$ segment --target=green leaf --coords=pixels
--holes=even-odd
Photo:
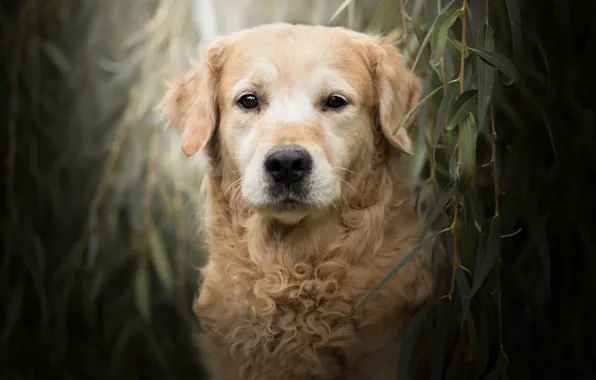
[[[522,32],[533,42],[541,57],[543,61],[544,67],[546,71],[546,88],[547,92],[550,87],[551,77],[550,67],[549,62],[548,55],[545,50],[544,45],[541,41],[536,35],[535,33],[525,30]]]
[[[426,219],[426,223],[421,236],[425,236],[431,228],[438,216],[444,213],[445,207],[455,194],[455,185],[448,185],[442,192],[439,196],[436,204],[432,211]]]
[[[519,74],[516,67],[514,65],[508,58],[501,54],[496,52],[492,52],[481,49],[467,47],[485,61],[499,70],[503,75],[507,77],[507,80],[504,84],[504,86],[512,86],[516,84],[519,80]]]
[[[482,129],[485,124],[487,114],[492,97],[495,74],[496,69],[481,58],[477,56],[478,74],[478,112],[479,128]],[[489,25],[485,25],[481,27],[478,36],[477,43],[477,47],[486,51],[494,52],[495,47],[494,38],[494,29]]]
[[[475,223],[475,216],[473,211],[472,202],[469,194],[465,194],[462,198],[462,208],[460,214],[459,222],[461,222],[460,228],[461,228],[460,232],[461,236],[458,237],[458,251],[460,252],[461,264],[470,271],[473,270],[476,264],[476,259],[478,240],[478,235]]]
[[[423,308],[415,314],[406,330],[401,343],[401,350],[398,363],[398,372],[397,379],[405,379],[409,378],[408,374],[413,352],[416,342],[417,342],[424,327],[424,323],[434,309],[437,303],[437,300],[429,300]]]
[[[435,240],[432,252],[432,281],[433,297],[437,298],[438,294],[438,289],[439,283],[438,285],[439,271],[439,257],[441,254],[441,239],[437,238]]]
[[[50,60],[54,65],[60,72],[62,74],[66,76],[73,70],[68,60],[64,54],[60,50],[57,46],[47,41],[41,43],[42,49]]]
[[[410,118],[417,112],[419,108],[440,90],[444,87],[442,86],[436,88],[432,91],[425,97],[415,106],[407,112],[405,116],[401,119],[398,125],[395,129],[393,133],[397,133],[403,126],[403,125],[407,123]]]
[[[375,287],[365,294],[365,295],[356,305],[354,309],[358,308],[361,304],[384,285],[400,270],[422,249],[423,249],[430,240],[440,235],[440,232],[435,234],[430,234],[425,237],[400,260],[393,266],[379,283]]]
[[[447,8],[440,14],[436,20],[432,31],[431,46],[432,55],[431,58],[431,65],[434,66],[439,62],[444,53],[444,49],[447,42],[448,33],[450,28],[460,16],[462,11],[458,6],[454,8]]]
[[[145,260],[141,260],[138,265],[135,273],[134,280],[134,297],[136,304],[137,308],[141,315],[146,321],[150,320],[150,281],[148,268]]]
[[[426,50],[428,44],[430,40],[437,23],[438,19],[437,17],[429,28],[427,33],[423,41],[421,42],[418,53],[412,67],[412,72],[416,68],[421,56]],[[452,0],[443,8],[442,13],[447,12],[455,2],[455,0]],[[432,48],[431,51],[432,54]]]
[[[449,171],[450,179],[457,182],[458,178],[458,154],[456,150],[454,150],[454,151],[449,158]]]
[[[485,379],[494,368],[497,362],[499,356],[498,333],[498,321],[496,320],[495,311],[488,296],[485,291],[480,291],[476,298],[478,302],[472,311],[476,333],[476,366],[479,374],[477,379]]]
[[[468,3],[468,10],[467,17],[471,24],[471,28],[470,30],[471,34],[477,33],[486,23],[486,8],[487,2],[483,1],[474,1]]]
[[[174,284],[173,273],[171,265],[166,251],[166,247],[161,235],[156,229],[152,228],[149,232],[149,246],[151,253],[152,263],[161,282],[166,291],[170,294],[173,290]]]
[[[556,149],[554,136],[553,135],[552,129],[550,125],[549,119],[546,115],[540,103],[534,94],[528,90],[524,90],[523,93],[526,97],[535,107],[539,112],[549,137],[550,142],[555,160],[558,161],[557,149]]]
[[[513,50],[513,55],[514,61],[517,65],[521,65],[522,45],[521,18],[520,10],[518,4],[518,0],[505,0],[507,10],[509,18],[509,22],[511,30],[511,35]]]
[[[491,228],[487,246],[486,254],[482,261],[482,263],[479,267],[479,272],[474,274],[474,278],[471,291],[472,296],[478,291],[492,270],[499,252],[500,248],[501,230],[500,221],[498,216],[493,216],[491,223]]]
[[[457,288],[460,296],[460,300],[462,304],[462,316],[460,322],[460,329],[463,325],[468,319],[470,314],[471,298],[470,284],[465,272],[461,267],[457,267],[455,273]]]
[[[445,371],[452,359],[459,336],[460,331],[460,327],[458,323],[459,317],[459,308],[455,307],[454,301],[443,298],[438,301],[437,307],[435,327],[433,334],[433,345],[431,353],[431,360],[429,368],[429,372],[430,380],[443,380],[445,377]]]
[[[438,110],[436,118],[435,123],[432,139],[433,156],[435,152],[441,136],[446,127],[447,121],[448,112],[452,109],[452,105],[456,97],[459,93],[459,86],[457,82],[453,82],[448,84],[444,95]]]
[[[464,60],[464,90],[475,89],[477,88],[478,76],[477,64],[476,63],[477,59],[477,55],[468,55]]]
[[[468,118],[469,114],[474,112],[476,108],[477,102],[477,98],[478,92],[474,89],[464,91],[458,96],[454,102],[449,113],[447,120],[446,130],[451,131],[465,119]]]
[[[459,178],[458,186],[460,191],[464,192],[472,185],[474,177],[476,173],[476,157],[477,129],[476,123],[473,115],[471,114],[464,120],[461,125],[459,144],[458,178]]]
[[[138,318],[132,318],[124,324],[119,333],[114,345],[112,352],[110,356],[110,370],[114,372],[119,362],[124,355],[125,349],[135,335],[139,334],[140,327]]]
[[[451,47],[452,49],[460,55],[463,48],[461,42],[449,37],[447,38],[447,42]],[[470,54],[468,50],[466,49],[464,53],[464,58],[468,56]]]

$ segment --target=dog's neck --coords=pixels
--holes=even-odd
[[[403,227],[406,223],[418,220],[414,208],[409,201],[409,188],[403,163],[398,157],[385,152],[374,159],[366,160],[368,167],[356,166],[351,169],[352,174],[345,178],[342,201],[323,212],[307,216],[297,224],[289,225],[281,223],[270,217],[246,207],[238,196],[233,195],[238,192],[231,188],[235,180],[224,175],[232,170],[211,168],[206,178],[208,211],[205,219],[207,224],[205,240],[212,259],[216,260],[219,255],[224,262],[236,261],[241,265],[261,266],[276,265],[291,268],[300,263],[321,263],[339,257],[349,265],[366,259],[382,249],[390,249],[391,241],[390,235],[395,235],[395,228]],[[230,252],[226,252],[226,247],[230,247]]]

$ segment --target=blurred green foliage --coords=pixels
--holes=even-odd
[[[159,99],[165,78],[185,67],[198,39],[190,14],[190,2],[159,0],[136,2],[54,0],[46,2],[30,0],[0,5],[2,57],[0,85],[7,101],[1,110],[6,119],[2,142],[2,244],[0,262],[0,379],[138,379],[202,378],[202,373],[193,341],[199,325],[189,310],[197,287],[195,267],[203,262],[196,219],[198,186],[202,173],[196,161],[181,159],[175,138],[153,119],[151,109]],[[429,216],[428,234],[440,234],[448,265],[444,276],[435,276],[435,293],[407,330],[399,367],[403,378],[528,379],[594,378],[594,331],[595,262],[593,180],[596,169],[593,98],[594,77],[588,57],[595,53],[594,28],[589,21],[596,5],[578,6],[553,0],[419,0],[367,1],[359,23],[366,30],[388,32],[398,26],[396,43],[406,52],[409,65],[425,80],[425,94],[418,110],[418,148],[411,165],[415,202]],[[389,275],[399,275],[401,261]]]

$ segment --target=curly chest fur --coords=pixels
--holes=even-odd
[[[205,330],[217,336],[229,349],[231,354],[254,357],[256,353],[281,358],[316,353],[319,359],[326,354],[336,357],[358,356],[369,342],[364,342],[359,330],[380,327],[378,335],[365,334],[368,341],[372,338],[378,346],[391,337],[391,329],[380,326],[386,318],[396,313],[399,299],[390,288],[379,292],[367,303],[353,312],[355,306],[374,282],[384,272],[370,268],[350,268],[342,261],[330,261],[314,266],[299,262],[290,271],[280,266],[272,266],[260,272],[258,277],[241,268],[228,268],[222,273],[209,266],[204,269],[205,279],[202,292],[195,309]],[[225,293],[218,289],[226,289]]]

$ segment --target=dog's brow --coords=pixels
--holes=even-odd
[[[340,73],[335,70],[331,69],[324,69],[319,71],[313,80],[316,83],[318,83],[318,91],[324,94],[321,95],[330,95],[326,93],[338,91],[345,93],[348,97],[357,97],[356,90]]]
[[[275,66],[271,64],[265,64],[261,63],[263,64],[254,65],[237,83],[232,86],[231,90],[234,95],[244,90],[249,89],[261,90],[266,85],[267,81],[273,79],[277,74],[277,70]]]

